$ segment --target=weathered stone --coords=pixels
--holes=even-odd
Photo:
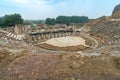
[[[21,25],[15,25],[14,32],[15,34],[19,35],[24,33],[24,27]]]
[[[112,18],[120,18],[120,4],[116,6],[115,7],[112,13]]]

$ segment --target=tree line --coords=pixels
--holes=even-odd
[[[47,18],[45,21],[46,24],[50,25],[61,24],[65,24],[69,25],[71,23],[85,23],[89,21],[89,18],[86,16],[59,16],[55,19],[56,18]]]
[[[23,24],[23,20],[20,14],[15,14],[17,13],[13,14],[6,15],[2,17],[0,17],[0,27],[6,27],[15,26],[15,24]]]
[[[28,24],[32,25],[33,24],[46,23],[48,25],[63,24],[70,25],[68,24],[75,23],[85,23],[89,21],[89,18],[86,16],[59,16],[55,18],[46,18],[45,22],[44,20],[23,20],[22,16],[20,14],[14,13],[16,14],[12,14],[6,15],[2,17],[0,17],[0,27],[4,27],[2,28],[7,27],[15,26],[17,24],[26,24],[24,25]]]

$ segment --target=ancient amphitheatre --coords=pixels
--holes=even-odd
[[[76,29],[75,30],[74,25],[69,26],[63,25],[56,25],[61,27],[52,26],[54,27],[48,29],[47,25],[39,25],[44,27],[40,28],[37,28],[33,31],[30,25],[25,26],[21,25],[16,25],[16,26],[12,28],[8,28],[0,30],[0,80],[120,80],[120,14],[120,5],[119,5],[115,7],[115,8],[112,15],[110,16],[105,16],[95,19],[91,20],[87,23],[81,28],[80,29]]]

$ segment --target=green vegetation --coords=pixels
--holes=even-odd
[[[35,30],[35,26],[32,25],[32,30]]]
[[[0,17],[0,29],[2,26],[2,17]]]
[[[20,14],[15,14],[17,13],[14,14],[6,15],[0,18],[0,26],[2,27],[6,27],[7,26],[8,27],[15,26],[15,24],[23,24],[23,20]]]
[[[53,18],[47,18],[46,20],[46,24],[51,25],[55,25],[56,24],[56,20]]]
[[[89,21],[88,17],[84,16],[58,16],[56,19],[52,18],[47,18],[45,22],[47,22],[45,23],[49,25],[60,24],[65,24],[69,25],[71,23],[85,23]]]

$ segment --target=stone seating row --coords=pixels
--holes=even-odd
[[[5,36],[6,38],[10,38],[21,41],[22,40],[26,37],[23,35],[16,35],[12,33],[2,30],[0,30],[0,32],[1,36]]]

